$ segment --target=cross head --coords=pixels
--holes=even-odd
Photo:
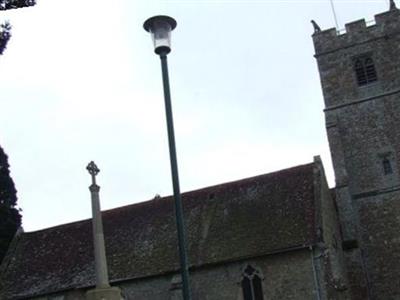
[[[95,177],[100,171],[96,164],[92,161],[88,164],[88,165],[86,169],[87,169],[89,173],[92,177],[92,180],[95,185]]]

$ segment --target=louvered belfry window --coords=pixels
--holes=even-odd
[[[264,300],[263,295],[261,278],[258,273],[253,267],[249,265],[245,269],[243,274],[243,278],[241,283],[243,294],[243,299],[246,300]]]
[[[370,56],[363,56],[356,59],[354,64],[358,85],[361,86],[377,81],[377,75],[373,60]]]

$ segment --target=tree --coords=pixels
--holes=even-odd
[[[4,24],[0,24],[0,55],[2,55],[11,36],[11,26],[9,22],[5,22]]]
[[[0,0],[0,11],[20,8],[32,6],[36,4],[36,0]],[[4,51],[11,36],[11,26],[9,22],[4,22],[6,23],[0,24],[0,55],[2,55]]]
[[[21,223],[21,216],[19,211],[16,206],[17,204],[17,192],[12,179],[10,176],[8,158],[1,146],[0,147],[0,263],[5,255],[9,245]]]
[[[8,158],[0,145],[0,264],[6,253],[10,243],[21,224],[21,216],[20,212],[17,208],[17,198],[16,191],[13,180],[10,176]],[[20,8],[32,6],[36,4],[36,0],[0,0],[0,11]],[[9,22],[6,22],[0,25],[0,55],[2,55],[11,36],[11,26]]]

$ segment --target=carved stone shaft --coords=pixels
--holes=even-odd
[[[93,218],[92,222],[93,228],[94,253],[95,257],[96,281],[96,287],[101,288],[105,288],[109,287],[108,273],[105,249],[104,235],[103,230],[101,213],[100,206],[99,193],[100,187],[93,183],[89,188],[91,192],[92,206],[92,212]]]
[[[96,183],[96,176],[100,171],[92,160],[87,167],[87,169],[92,178],[92,184],[89,188],[91,193],[92,209],[92,217],[94,250],[96,279],[96,288],[86,292],[86,300],[122,300],[121,292],[118,287],[111,287],[109,283],[107,266],[104,237],[101,213],[99,194],[100,188]]]

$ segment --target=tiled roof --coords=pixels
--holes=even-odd
[[[308,164],[268,174],[214,186],[182,194],[187,233],[190,265],[197,266],[280,252],[295,247],[311,245],[315,240],[315,210],[313,164]],[[91,219],[37,231],[20,234],[2,267],[3,271],[0,279],[3,285],[2,297],[15,299],[70,289],[95,285],[91,226]],[[145,202],[105,211],[103,215],[107,256],[111,281],[118,281],[162,274],[179,269],[174,206],[172,197],[164,197]]]

